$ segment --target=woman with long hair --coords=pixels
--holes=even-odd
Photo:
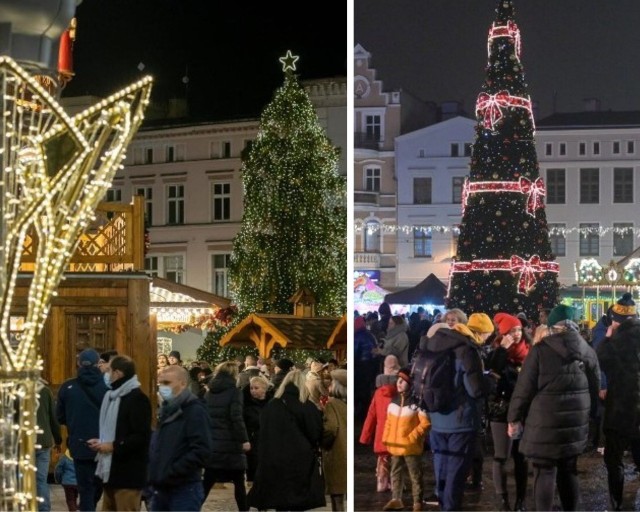
[[[326,505],[324,483],[319,458],[320,443],[323,433],[323,419],[322,414],[315,404],[309,400],[309,392],[305,382],[305,375],[299,370],[295,369],[288,373],[272,399],[262,411],[259,438],[258,464],[254,478],[254,482],[248,496],[249,505],[260,510],[274,509],[291,511],[312,509]]]
[[[329,385],[329,398],[324,410],[323,418],[324,422],[322,445],[323,451],[323,464],[326,482],[326,489],[331,498],[332,511],[344,511],[344,497],[347,491],[347,369],[336,369],[330,372],[331,381]]]

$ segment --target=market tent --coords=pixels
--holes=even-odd
[[[385,295],[384,302],[391,304],[404,304],[408,305],[417,304],[426,304],[443,305],[447,292],[447,287],[434,274],[430,274],[421,282],[414,287]]]

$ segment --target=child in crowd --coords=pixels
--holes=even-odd
[[[413,499],[413,511],[423,511],[423,464],[422,459],[425,437],[430,426],[430,422],[426,412],[417,405],[410,392],[411,386],[411,367],[404,367],[398,373],[398,378],[396,384],[398,393],[391,401],[388,407],[382,441],[391,456],[391,483],[392,499],[384,506],[382,510],[403,510],[402,494],[404,487],[404,468],[407,468],[411,482],[411,488]]]
[[[73,460],[68,449],[60,457],[54,469],[54,477],[56,482],[62,484],[68,509],[71,512],[79,510],[78,496],[78,490],[75,469]]]

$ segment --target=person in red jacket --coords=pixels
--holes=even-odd
[[[382,437],[387,414],[388,406],[392,399],[397,393],[396,384],[386,384],[377,388],[370,403],[369,407],[361,433],[359,441],[362,444],[368,445],[373,444],[373,449],[374,453],[377,457],[376,474],[377,480],[377,492],[384,492],[391,489],[390,476],[390,455],[386,447],[382,442]]]

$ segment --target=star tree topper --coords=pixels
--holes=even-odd
[[[291,50],[287,50],[287,52],[285,56],[279,58],[279,60],[283,66],[283,72],[287,72],[288,70],[295,71],[296,67],[295,63],[299,60],[299,56],[291,54]]]

